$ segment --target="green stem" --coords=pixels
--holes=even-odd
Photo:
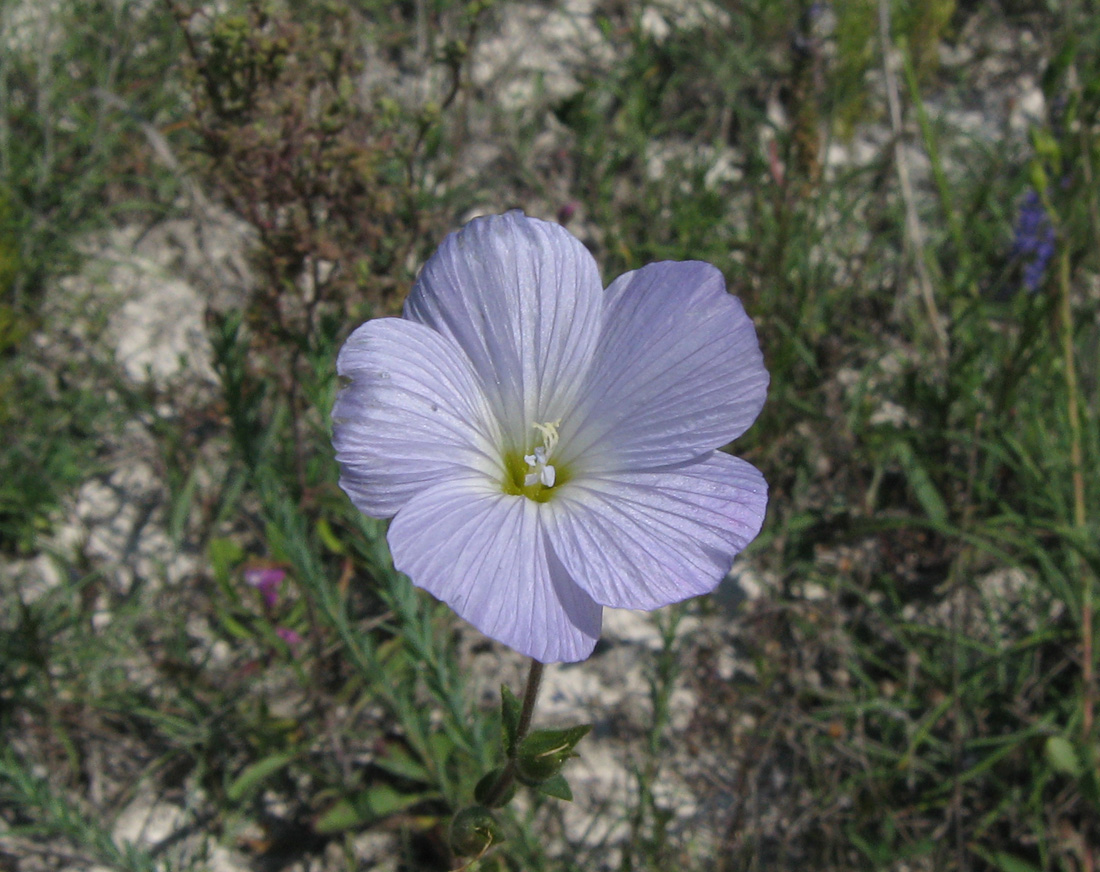
[[[517,727],[514,746],[517,750],[529,730],[545,665],[533,658],[528,675],[519,719]],[[516,768],[514,753],[508,760],[496,783],[485,799],[485,805],[491,808],[495,807],[511,788],[515,780]]]
[[[532,660],[528,675],[516,737],[517,747],[529,730],[545,665],[537,660]]]

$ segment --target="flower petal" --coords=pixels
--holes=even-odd
[[[408,575],[412,581],[452,607],[456,613],[488,636],[542,662],[576,661],[589,657],[599,636],[602,609],[572,580],[546,546],[538,504],[523,497],[505,495],[482,479],[470,477],[445,482],[415,496],[395,517],[389,529],[388,539],[396,568]]]
[[[424,267],[406,303],[404,316],[430,326],[451,339],[466,352],[507,432],[508,451],[531,447],[532,423],[557,421],[569,412],[595,349],[604,304],[602,286],[596,263],[585,247],[562,227],[514,212],[476,219],[448,237]]]
[[[554,500],[547,503],[547,538],[569,575],[601,605],[648,610],[712,591],[728,572],[735,556],[757,535],[763,523],[767,499],[767,486],[762,474],[746,461],[716,451],[706,459],[667,470],[623,474],[605,478],[587,478],[569,483]]]
[[[477,378],[464,355],[448,340],[426,326],[394,317],[369,321],[353,332],[340,352],[336,369],[351,382],[340,392],[333,409],[333,442],[341,469],[340,484],[360,511],[374,517],[388,517],[396,513],[413,495],[443,479],[472,469],[501,481],[500,435]]]
[[[579,401],[582,413],[572,427],[563,424],[559,457],[577,459],[584,471],[599,472],[659,467],[687,461],[730,442],[750,427],[764,404],[769,379],[752,322],[738,299],[727,293],[722,275],[714,266],[700,262],[661,262],[624,274],[607,289],[602,335],[584,394]]]

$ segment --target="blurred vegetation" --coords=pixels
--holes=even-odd
[[[207,869],[210,857],[180,853],[193,830],[267,868],[354,868],[362,837],[397,835],[390,869],[454,870],[446,826],[500,757],[501,712],[482,700],[452,615],[391,569],[382,524],[359,516],[338,488],[327,433],[339,344],[364,317],[395,313],[425,257],[472,211],[516,207],[565,222],[592,247],[608,279],[657,258],[713,261],[756,320],[773,382],[765,414],[735,448],[764,471],[773,494],[765,531],[743,561],[763,591],[731,612],[709,598],[653,616],[662,643],[646,663],[652,726],[620,740],[635,781],[631,799],[603,810],[624,840],[577,832],[540,796],[504,816],[505,837],[470,868],[528,870],[802,869],[1071,870],[1094,868],[1100,853],[1095,601],[1100,559],[1100,298],[1098,294],[1100,22],[1086,4],[766,0],[714,3],[592,2],[588,19],[600,45],[576,63],[568,94],[537,78],[525,103],[506,102],[479,64],[520,3],[460,0],[409,3],[237,0],[219,5],[83,0],[41,7],[12,0],[0,5],[0,532],[4,567],[0,624],[0,853],[17,868]],[[100,340],[106,314],[81,301],[82,333],[53,301],[112,229],[202,218],[185,182],[248,226],[253,290],[228,304],[211,290],[206,324],[217,382],[203,388],[127,382]],[[57,537],[81,485],[109,483],[135,426],[151,437],[162,502],[144,507],[188,568],[181,579],[123,549],[118,560]],[[183,810],[175,833],[152,845],[130,845],[113,825],[144,794]],[[673,689],[693,688],[701,701],[685,729],[671,729]],[[686,819],[661,784],[685,783],[698,801]],[[676,633],[686,613],[709,617],[698,637]]]

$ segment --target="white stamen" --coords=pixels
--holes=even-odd
[[[560,425],[560,420],[543,424],[536,423],[532,426],[543,436],[544,445],[536,447],[533,454],[524,456],[524,460],[531,469],[526,475],[524,481],[524,487],[530,487],[538,483],[548,488],[554,486],[556,479],[556,471],[554,466],[549,463],[550,456],[556,446],[559,436],[556,428]]]

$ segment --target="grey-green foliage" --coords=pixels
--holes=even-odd
[[[161,164],[162,158],[150,150],[135,151],[135,140],[144,136],[143,125],[166,126],[179,118],[179,94],[165,75],[179,43],[172,29],[166,27],[167,8],[161,4],[88,0],[42,4],[10,0],[0,10],[0,204],[0,240],[16,238],[18,271],[5,282],[4,301],[19,308],[35,305],[47,278],[74,264],[83,233],[106,226],[114,213],[156,214],[171,207],[175,181]]]
[[[371,92],[365,116],[388,146],[374,192],[417,233],[369,243],[387,293],[404,290],[419,260],[468,207],[556,209],[559,191],[583,206],[584,232],[609,276],[656,258],[699,258],[719,265],[756,320],[773,380],[768,407],[737,449],[764,470],[772,490],[768,524],[746,562],[771,585],[731,616],[707,600],[686,607],[709,616],[706,634],[676,634],[680,610],[661,615],[662,648],[646,655],[654,724],[635,736],[599,722],[579,752],[604,740],[636,779],[632,802],[609,797],[591,830],[566,827],[556,799],[505,813],[481,869],[606,869],[612,832],[630,832],[619,869],[720,869],[1070,868],[1073,838],[1095,838],[1096,781],[1081,684],[1082,616],[1096,592],[1100,455],[1096,188],[1100,21],[1075,8],[1016,2],[994,21],[982,4],[890,4],[924,250],[915,253],[878,80],[878,3],[829,3],[836,31],[818,31],[813,3],[716,3],[656,34],[640,7],[600,3],[592,15],[615,60],[576,70],[577,91],[510,130],[484,176],[455,174],[447,159],[468,144],[470,108],[498,111],[464,64],[478,56],[478,15],[489,33],[512,5],[338,3],[374,55],[442,74],[443,91],[422,105]],[[447,821],[473,801],[477,780],[502,764],[498,700],[473,699],[452,615],[392,570],[383,523],[364,519],[337,488],[326,419],[337,385],[332,362],[352,315],[321,307],[275,330],[271,306],[305,297],[275,285],[208,320],[218,382],[203,399],[132,389],[114,406],[85,386],[95,367],[41,371],[27,345],[44,281],[68,264],[89,227],[177,207],[140,126],[189,118],[175,64],[182,35],[164,6],[84,1],[58,6],[48,46],[0,54],[2,186],[0,380],[0,545],[8,555],[35,556],[52,509],[96,468],[96,441],[126,423],[157,421],[173,541],[196,561],[195,573],[172,585],[111,586],[109,567],[59,559],[63,583],[37,600],[5,577],[0,701],[9,752],[0,762],[0,815],[27,845],[55,843],[105,865],[148,869],[146,852],[116,843],[82,776],[85,752],[119,746],[140,776],[167,792],[184,784],[214,833],[263,863],[266,842],[235,841],[237,833],[288,829],[311,859],[330,841],[398,831],[402,869],[454,868],[445,850]],[[1037,57],[1005,50],[1008,64],[1038,63],[1048,115],[1028,137],[1003,129],[961,130],[942,109],[971,99],[967,68],[940,69],[934,49],[948,41],[979,40],[994,27],[1037,33]],[[1014,247],[1019,205],[1031,187],[1057,225],[1058,258],[1029,294]],[[1059,303],[1069,287],[1083,462],[1074,464]],[[946,361],[935,354],[911,271],[918,255],[925,263],[950,346]],[[285,573],[272,606],[244,578],[258,565]],[[872,154],[859,164],[821,161],[825,147],[857,141]],[[700,702],[672,731],[673,686],[688,685]],[[669,780],[699,800],[686,820],[662,791]],[[528,159],[547,130],[558,138],[552,158]],[[304,35],[324,4],[296,7]],[[1082,524],[1073,501],[1078,478],[1088,499]],[[4,6],[5,40],[15,18]]]

